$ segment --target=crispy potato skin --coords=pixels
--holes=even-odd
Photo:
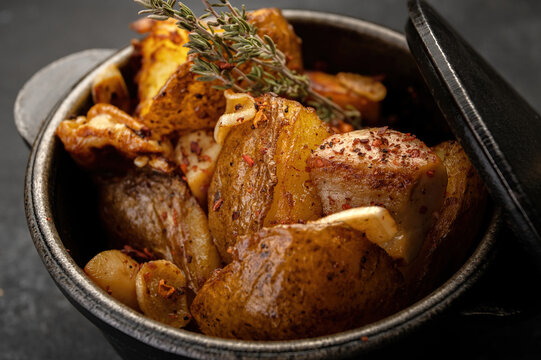
[[[487,191],[482,181],[459,143],[455,141],[446,141],[432,148],[441,159],[447,170],[448,178],[445,199],[437,220],[429,233],[417,259],[410,266],[399,268],[405,277],[412,296],[415,300],[426,295],[451,275],[463,262],[480,230],[487,202]]]
[[[295,224],[263,229],[259,232],[243,237],[237,244],[233,252],[234,260],[207,281],[192,303],[191,311],[203,334],[220,337],[253,340],[284,340],[314,337],[346,330],[375,321],[394,312],[399,309],[403,280],[390,257],[381,249],[364,238],[361,233],[341,224],[337,225],[310,224],[305,225]]]
[[[259,36],[263,36],[265,34],[271,37],[276,45],[286,56],[286,65],[291,69],[299,72],[303,72],[303,62],[301,46],[302,42],[300,38],[295,33],[293,28],[284,17],[280,9],[276,8],[264,8],[247,13],[249,22],[257,27]]]
[[[187,59],[188,49],[182,46],[188,41],[188,32],[179,28],[174,20],[167,20],[165,21],[158,21],[148,22],[149,35],[136,45],[136,50],[141,56],[141,67],[136,76],[135,80],[138,86],[138,95],[140,103],[139,111],[146,112],[149,104],[152,99],[175,71],[180,64],[184,63]]]
[[[295,223],[301,221],[315,220],[321,216],[321,204],[306,168],[306,160],[317,145],[330,134],[328,127],[319,119],[313,110],[306,109],[296,102],[266,95],[258,100],[260,108],[253,122],[246,122],[232,129],[227,137],[219,156],[209,190],[209,227],[222,257],[228,263],[232,258],[226,250],[235,243],[237,236],[257,231],[263,227],[283,223]]]
[[[149,103],[141,107],[140,115],[143,123],[149,127],[156,136],[166,135],[170,133],[213,128],[225,109],[225,101],[222,91],[213,88],[219,82],[200,82],[196,80],[196,75],[190,72],[192,61],[187,61],[179,66],[163,86]],[[277,47],[286,54],[288,67],[302,72],[302,57],[300,45],[300,40],[295,34],[291,26],[278,9],[261,9],[248,14],[248,21],[257,26],[259,35],[266,34],[273,39]]]
[[[207,218],[185,184],[176,173],[166,175],[155,172],[131,172],[122,176],[104,177],[98,180],[100,216],[114,247],[120,247],[127,245],[140,249],[147,248],[159,258],[171,261],[186,274],[190,288],[196,292],[210,275],[212,271],[221,265],[219,256],[208,231]]]
[[[365,126],[371,126],[375,125],[379,122],[381,113],[381,102],[377,101],[373,101],[356,93],[342,84],[340,82],[335,75],[333,75],[318,71],[307,71],[306,74],[310,79],[312,89],[318,93],[326,97],[330,97],[337,104],[345,108],[349,105],[354,107],[361,112],[363,124]]]
[[[61,122],[56,130],[56,134],[62,142],[66,150],[78,165],[89,170],[115,169],[126,160],[133,160],[140,156],[147,156],[155,158],[168,158],[172,152],[172,146],[169,140],[165,139],[160,142],[149,138],[149,129],[140,122],[123,111],[110,104],[101,103],[93,106],[88,112],[86,117],[80,116],[74,120],[66,120]],[[167,171],[167,163],[163,161],[165,168],[162,170]]]

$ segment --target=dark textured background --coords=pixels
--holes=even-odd
[[[28,151],[14,129],[12,110],[17,92],[32,74],[55,59],[83,49],[124,47],[133,35],[127,25],[137,18],[138,7],[129,0],[110,0],[74,1],[48,0],[2,1],[0,7],[0,105],[2,117],[0,127],[0,359],[114,359],[118,357],[96,328],[74,309],[56,288],[38,257],[27,230],[23,207],[23,181]],[[392,347],[390,353],[424,358],[541,359],[541,317],[538,310],[541,305],[534,296],[539,283],[522,260],[523,254],[513,248],[510,236],[507,240],[499,260],[483,282],[464,302],[462,309],[469,309],[467,316],[457,310],[418,334]],[[432,0],[435,6],[539,112],[541,106],[541,0]],[[270,5],[285,8],[302,8],[334,12],[368,20],[402,31],[407,17],[405,1],[396,0],[272,1],[251,1],[245,1],[253,8]],[[510,319],[495,319],[489,316],[471,316],[484,313],[487,307],[471,305],[481,301],[489,305],[521,310],[521,315]],[[200,9],[199,2],[194,0],[186,3]]]

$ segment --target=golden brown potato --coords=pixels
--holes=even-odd
[[[108,250],[98,254],[87,263],[84,269],[85,272],[94,283],[104,290],[110,295],[124,304],[136,310],[139,310],[136,293],[136,275],[139,269],[139,264],[127,255],[118,250]]]
[[[222,147],[216,143],[213,136],[213,132],[209,130],[199,130],[184,135],[180,137],[177,143],[174,156],[176,162],[186,177],[186,181],[192,193],[196,198],[203,209],[207,209],[207,198],[208,190],[212,176],[214,172],[216,161]]]
[[[99,180],[99,202],[100,216],[114,247],[128,245],[141,250],[146,248],[159,258],[171,261],[181,269],[187,276],[189,287],[196,292],[215,269],[221,266],[220,258],[210,236],[206,216],[178,174],[164,174],[153,172],[131,172],[122,176],[105,177]]]
[[[81,115],[74,120],[66,120],[61,122],[56,130],[56,134],[63,143],[66,150],[80,167],[91,170],[109,168],[118,169],[125,160],[133,161],[140,157],[147,157],[147,161],[144,165],[148,164],[155,169],[166,172],[171,170],[170,166],[166,160],[172,153],[172,146],[169,140],[158,141],[149,138],[149,129],[137,120],[111,104],[95,104],[89,111],[86,117]]]
[[[188,289],[186,279],[182,271],[172,263],[166,260],[157,260],[148,262],[143,264],[136,277],[136,286],[137,300],[140,308],[145,315],[155,320],[177,328],[181,328],[187,325],[191,319],[189,311],[186,292]]]
[[[101,103],[114,105],[121,110],[127,113],[131,111],[131,101],[127,86],[123,77],[120,71],[116,65],[112,64],[101,71],[93,80],[91,91],[93,102],[96,104]]]
[[[336,103],[342,107],[352,106],[361,112],[362,120],[364,126],[373,126],[377,124],[380,119],[381,107],[381,102],[386,95],[386,90],[382,83],[371,77],[362,77],[356,74],[340,73],[336,75],[329,74],[318,71],[307,71],[306,73],[310,79],[312,89],[323,96],[331,98]],[[372,90],[373,96],[369,90]]]
[[[448,178],[445,200],[434,225],[429,233],[417,259],[409,266],[400,268],[405,277],[413,297],[417,299],[429,293],[432,289],[450,276],[461,265],[471,248],[472,243],[479,233],[485,211],[487,196],[485,186],[459,143],[455,141],[446,141],[432,148],[441,159],[447,170]]]
[[[182,46],[188,41],[188,32],[177,27],[175,20],[170,19],[165,21],[155,21],[145,23],[150,31],[149,35],[136,45],[136,52],[141,55],[141,67],[135,79],[138,86],[138,95],[140,103],[139,108],[139,113],[146,113],[153,97],[158,94],[159,90],[176,70],[178,66],[187,60],[188,49]]]
[[[330,134],[328,127],[317,117],[314,110],[305,108],[297,102],[267,95],[258,100],[259,110],[253,121],[245,122],[230,130],[218,159],[215,172],[209,190],[209,227],[222,257],[228,263],[231,257],[226,250],[235,243],[237,236],[257,231],[263,227],[283,223],[294,223],[318,219],[321,215],[321,204],[306,168],[306,161],[312,150]]]
[[[435,215],[443,203],[447,181],[446,169],[436,154],[421,141],[410,135],[385,128],[365,129],[331,136],[317,149],[308,161],[308,166],[311,170],[310,175],[316,186],[323,205],[324,214],[331,214],[348,208],[373,205],[386,207],[398,224],[399,234],[387,243],[381,245],[392,257],[408,264],[415,258],[427,234],[435,220]]]
[[[207,281],[195,298],[191,306],[192,315],[204,334],[220,337],[253,340],[282,340],[312,337],[335,333],[364,325],[391,314],[400,308],[403,279],[389,256],[383,250],[366,239],[362,233],[344,225],[314,224],[295,224],[263,229],[257,233],[242,237],[235,246],[233,253],[233,261]]]
[[[152,129],[153,134],[160,135],[165,135],[175,132],[213,128],[225,109],[225,100],[223,96],[223,91],[214,89],[213,85],[219,85],[219,82],[201,82],[196,80],[197,76],[189,71],[192,63],[188,61],[179,66],[173,74],[149,104],[142,106],[140,114],[143,123]],[[286,54],[287,64],[290,68],[302,71],[302,58],[299,39],[295,34],[291,26],[278,9],[260,9],[248,15],[249,21],[257,26],[259,35],[266,34],[274,40],[278,49],[282,50]]]

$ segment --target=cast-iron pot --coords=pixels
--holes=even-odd
[[[25,203],[27,219],[34,243],[47,269],[60,289],[73,305],[102,330],[108,340],[124,358],[141,359],[218,358],[222,359],[279,357],[312,359],[349,357],[374,350],[392,342],[416,329],[447,309],[479,279],[493,255],[501,225],[501,211],[493,206],[489,206],[483,228],[469,258],[448,280],[423,299],[394,315],[360,328],[318,338],[291,341],[259,342],[227,340],[169,327],[152,320],[118,302],[99,288],[84,274],[82,267],[92,256],[106,247],[98,226],[97,211],[91,182],[75,165],[54,133],[59,122],[74,115],[85,113],[91,104],[90,97],[91,80],[100,69],[112,63],[119,64],[127,71],[131,47],[116,53],[80,80],[52,111],[42,127],[33,145],[26,174]],[[392,127],[415,133],[430,146],[452,136],[425,86],[403,36],[386,28],[363,21],[346,17],[308,11],[286,10],[284,13],[302,39],[306,68],[325,67],[326,72],[349,71],[384,75],[389,95],[384,105],[384,116],[390,120],[401,119]]]

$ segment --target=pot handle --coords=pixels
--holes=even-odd
[[[19,92],[14,107],[14,118],[16,127],[20,135],[28,146],[31,147],[38,133],[43,122],[54,107],[73,87],[77,82],[80,79],[100,63],[113,54],[117,50],[109,49],[89,49],[66,56],[55,61],[46,66],[34,74],[24,85]]]

